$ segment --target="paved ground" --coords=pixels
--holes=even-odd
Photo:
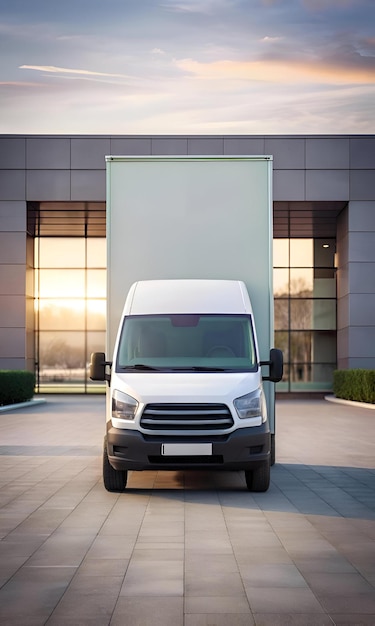
[[[276,626],[375,625],[375,412],[367,409],[333,404],[325,401],[278,401],[277,463],[272,470],[272,486],[266,494],[251,494],[246,490],[242,473],[215,473],[147,472],[131,474],[126,494],[110,494],[103,489],[101,478],[101,445],[104,428],[104,397],[49,396],[45,405],[0,414],[0,623],[6,626],[86,626]]]

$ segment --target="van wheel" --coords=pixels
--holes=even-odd
[[[250,471],[245,471],[245,478],[247,487],[249,491],[256,492],[265,492],[268,490],[270,482],[270,462],[266,460],[261,466],[254,470]]]
[[[115,470],[111,465],[108,458],[107,443],[107,437],[104,438],[103,459],[103,479],[104,485],[107,491],[114,492],[120,492],[124,491],[127,483],[127,478],[128,472],[125,470]]]

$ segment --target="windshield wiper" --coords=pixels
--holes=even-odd
[[[119,369],[124,370],[137,370],[156,371],[160,371],[160,368],[154,367],[146,364],[140,363],[136,364],[135,364],[124,366],[123,366]]]
[[[173,367],[173,371],[187,371],[200,372],[207,371],[216,372],[227,371],[226,369],[221,367],[207,366],[187,366],[185,367]]]

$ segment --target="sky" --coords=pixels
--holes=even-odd
[[[203,134],[373,134],[375,129],[375,0],[63,0],[0,0],[0,134],[111,134],[140,135]]]

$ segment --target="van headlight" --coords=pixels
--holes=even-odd
[[[138,403],[135,399],[128,395],[118,390],[114,390],[112,396],[112,417],[114,418],[130,420],[134,420],[136,412],[138,407]]]
[[[266,406],[262,388],[259,388],[254,391],[238,398],[234,400],[234,406],[240,419],[247,419],[261,416],[262,420],[262,423],[266,422],[267,416]]]

